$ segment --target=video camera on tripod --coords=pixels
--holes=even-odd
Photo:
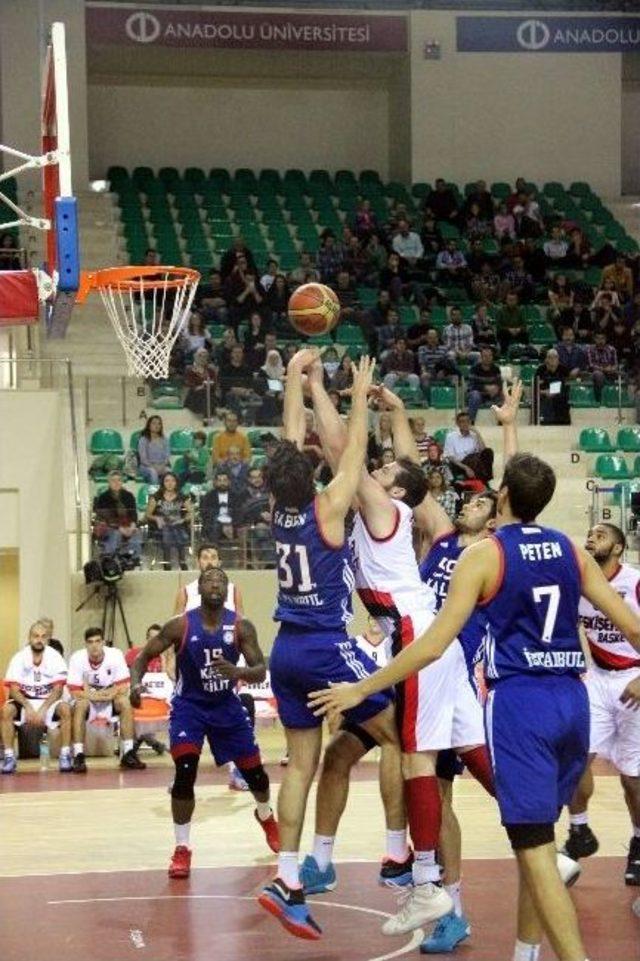
[[[119,611],[128,647],[132,648],[132,643],[127,622],[118,587],[118,583],[123,578],[125,573],[138,567],[140,563],[140,559],[128,551],[120,551],[114,554],[107,554],[86,563],[83,568],[85,583],[89,585],[95,585],[94,589],[76,608],[77,613],[94,597],[106,588],[103,601],[102,631],[108,645],[112,645],[114,641],[116,622],[116,611]]]

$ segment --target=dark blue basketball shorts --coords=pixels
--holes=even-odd
[[[178,696],[172,701],[169,729],[170,749],[174,758],[186,753],[200,752],[206,738],[208,742],[216,764],[221,765],[229,761],[252,760],[259,757],[259,750],[248,714],[236,694],[232,692],[220,703],[206,708],[200,704]]]
[[[570,802],[587,763],[590,725],[588,696],[585,686],[577,677],[550,675],[514,676],[498,682],[489,693],[485,710],[486,739],[491,754],[495,778],[496,794],[503,824],[551,824],[557,821],[562,807]]]
[[[282,624],[270,656],[269,665],[272,688],[277,701],[279,717],[286,728],[314,728],[322,725],[322,718],[315,717],[307,704],[308,694],[312,691],[326,688],[332,683],[355,682],[373,673],[377,668],[374,662],[356,647],[355,642],[343,631],[309,631]],[[362,723],[382,711],[393,699],[390,691],[376,693],[344,715],[351,723]]]

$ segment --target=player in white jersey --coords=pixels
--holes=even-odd
[[[29,644],[12,657],[6,672],[4,682],[9,696],[0,713],[4,758],[1,770],[3,774],[13,774],[17,768],[14,747],[15,728],[23,724],[49,731],[61,726],[61,745],[59,768],[61,772],[68,773],[71,769],[70,745],[71,731],[71,714],[69,706],[62,698],[67,675],[67,669],[64,659],[55,649],[48,646],[48,626],[38,620],[29,629]]]
[[[85,647],[71,654],[68,677],[68,688],[73,697],[73,726],[74,748],[73,772],[79,774],[86,773],[87,769],[84,744],[87,722],[100,720],[109,724],[115,712],[119,717],[122,752],[120,767],[139,770],[147,767],[137,756],[134,750],[134,729],[133,712],[128,698],[130,676],[123,652],[116,648],[106,646],[102,628],[90,627],[84,632]]]
[[[362,634],[354,636],[354,641],[357,647],[372,661],[379,667],[386,666],[392,655],[391,646],[392,644],[390,636],[385,635],[375,618],[369,615],[367,621],[367,625],[365,630]]]
[[[611,761],[620,773],[621,781],[632,824],[632,834],[625,873],[625,884],[633,886],[640,886],[640,710],[640,654],[610,621],[583,597],[578,611],[586,634],[592,661],[585,678],[589,696],[591,714],[590,759],[598,755]],[[586,550],[593,556],[611,585],[636,615],[640,614],[640,571],[621,561],[626,545],[625,535],[616,525],[602,522],[591,528],[587,537]],[[598,843],[588,824],[588,802],[593,792],[593,778],[588,767],[570,806],[570,831],[564,850],[572,858],[588,857],[598,849]]]
[[[178,615],[201,606],[201,600],[198,588],[198,577],[180,588],[176,596],[174,614]],[[200,573],[209,568],[220,567],[219,552],[214,544],[204,543],[198,548],[197,557],[198,568]],[[242,602],[239,589],[229,580],[227,599],[224,606],[230,610],[234,610],[242,614]]]

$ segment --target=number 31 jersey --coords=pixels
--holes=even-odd
[[[278,596],[274,620],[312,631],[343,629],[352,617],[351,595],[355,585],[351,553],[346,538],[342,545],[333,545],[325,539],[316,512],[317,498],[300,511],[285,511],[274,508],[272,526],[278,560]]]
[[[501,577],[494,594],[480,605],[487,614],[488,626],[485,644],[486,678],[490,685],[507,677],[517,675],[570,674],[577,675],[585,672],[585,661],[578,634],[578,607],[580,599],[582,578],[576,551],[570,539],[558,530],[531,525],[510,524],[498,529],[493,537],[501,555]]]

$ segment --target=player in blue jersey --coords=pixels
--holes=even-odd
[[[312,694],[310,702],[318,714],[347,711],[378,690],[399,682],[439,657],[456,638],[478,604],[487,615],[486,673],[489,691],[485,717],[501,816],[517,858],[519,874],[518,936],[513,961],[538,961],[543,931],[560,961],[586,961],[574,907],[557,870],[553,828],[563,805],[570,800],[586,764],[589,740],[589,709],[586,691],[580,679],[586,665],[578,632],[578,605],[581,594],[602,611],[636,648],[640,650],[640,621],[610,586],[594,560],[559,531],[538,526],[535,520],[552,498],[556,478],[550,466],[531,454],[517,454],[508,461],[498,496],[498,531],[464,551],[453,574],[446,602],[429,629],[381,671],[352,685],[342,685]]]
[[[176,685],[172,703],[169,729],[171,752],[175,766],[175,776],[171,791],[171,804],[176,843],[168,874],[173,878],[187,878],[190,872],[191,852],[189,845],[190,826],[195,804],[194,788],[203,742],[207,740],[217,765],[235,761],[256,801],[255,817],[265,833],[268,845],[275,852],[279,850],[278,829],[270,803],[269,779],[263,767],[259,750],[249,718],[235,690],[236,681],[259,683],[266,677],[266,667],[253,624],[225,606],[228,590],[228,578],[222,569],[211,567],[201,573],[198,583],[202,605],[168,621],[157,635],[146,644],[131,668],[131,704],[138,708],[143,690],[142,680],[150,660],[173,648],[176,660]],[[241,655],[245,658],[246,667],[237,666]]]
[[[258,900],[294,936],[317,940],[322,932],[307,910],[299,875],[298,852],[308,793],[319,762],[322,736],[321,722],[306,705],[309,692],[321,685],[364,677],[376,667],[355,646],[345,630],[351,616],[351,596],[354,586],[351,552],[346,537],[345,524],[364,464],[367,439],[367,400],[374,364],[364,357],[354,371],[351,412],[346,446],[330,484],[320,494],[315,493],[313,464],[302,451],[305,429],[302,374],[318,360],[318,350],[300,350],[288,364],[284,404],[284,438],[269,461],[267,477],[272,505],[272,527],[278,559],[278,599],[274,618],[281,623],[270,658],[270,674],[280,718],[285,728],[289,761],[277,800],[281,842],[277,876],[261,893]],[[400,753],[390,694],[380,692],[346,713],[346,719],[362,725],[379,743],[395,747],[398,775],[400,770]]]

